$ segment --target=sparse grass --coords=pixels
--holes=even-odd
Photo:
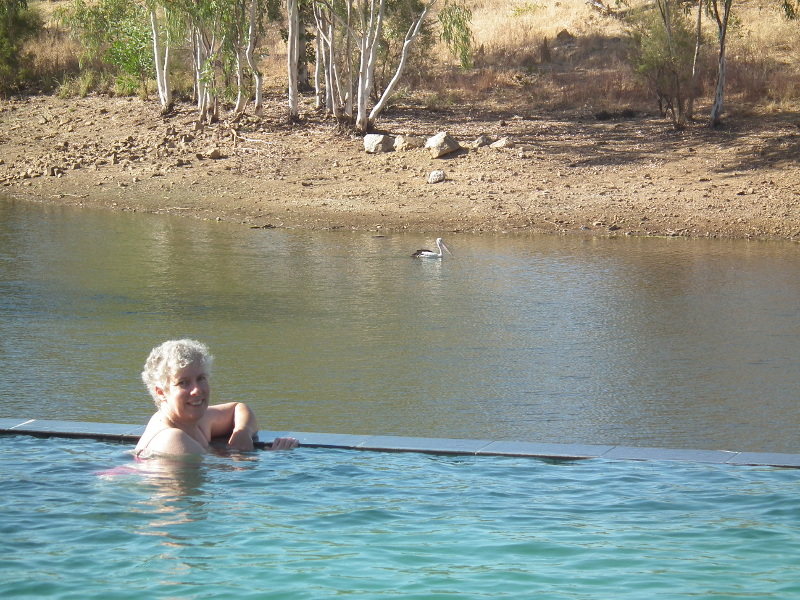
[[[93,93],[98,93],[108,95],[114,95],[117,90],[117,76],[106,71],[98,71],[94,69],[85,69],[75,76],[66,76],[61,80],[57,90],[58,96],[62,98],[77,97],[86,97]]]
[[[615,14],[603,14],[583,0],[562,0],[553,3],[542,0],[465,0],[473,15],[475,68],[464,73],[442,43],[435,46],[430,57],[430,74],[409,73],[401,100],[432,108],[452,107],[460,104],[495,108],[505,104],[508,109],[531,112],[552,110],[580,112],[625,110],[655,111],[655,98],[635,75],[628,59],[629,46],[628,25],[622,17],[623,7],[609,0],[604,2]],[[774,111],[798,105],[800,98],[800,22],[786,22],[778,4],[764,0],[743,0],[734,6],[737,26],[729,31],[727,105],[746,104]],[[54,89],[59,81],[61,94],[84,95],[92,91],[121,94],[133,92],[133,85],[120,85],[115,77],[104,75],[100,65],[92,65],[88,73],[79,73],[76,44],[51,23],[43,37],[29,44],[26,66],[33,79],[48,83]],[[281,94],[285,88],[285,47],[277,26],[273,25],[263,43],[261,65],[267,93]],[[709,17],[703,17],[706,40],[702,57],[700,105],[709,101],[716,77],[716,30]],[[193,88],[191,71],[177,69],[172,73],[176,97],[191,98]],[[31,3],[44,9],[46,15],[67,0]],[[649,5],[645,0],[630,0],[628,11]],[[176,62],[186,59],[176,52]]]
[[[750,103],[779,104],[790,103],[799,98],[800,79],[797,67],[800,50],[800,23],[784,20],[779,5],[759,5],[754,3],[747,5],[747,10],[739,21],[728,56],[729,73],[728,80],[729,90],[743,101]]]
[[[636,108],[649,111],[655,108],[654,99],[643,83],[633,74],[628,57],[630,48],[627,23],[621,6],[611,2],[604,3],[615,11],[614,15],[603,14],[582,0],[562,0],[557,3],[532,2],[523,0],[476,0],[471,3],[479,75],[470,82],[475,90],[499,89],[506,81],[515,87],[522,81],[530,102],[535,109],[579,110]],[[739,25],[729,30],[727,92],[729,107],[735,102],[775,107],[795,105],[800,98],[800,23],[786,21],[778,5],[761,0],[744,1],[734,7]],[[700,88],[707,99],[713,91],[716,75],[716,25],[704,15],[705,44],[701,53]],[[653,4],[640,0],[632,0],[626,10],[645,9]],[[479,83],[491,81],[491,86]]]
[[[76,77],[80,71],[77,46],[75,42],[69,39],[64,31],[54,27],[46,27],[37,38],[28,41],[25,45],[23,53],[23,66],[28,80],[40,82],[44,91],[49,91],[57,87],[59,81],[67,77]]]
[[[149,87],[148,83],[146,81],[144,87],[138,78],[127,74],[122,74],[115,79],[113,90],[114,95],[119,96],[133,96],[137,95],[143,100],[148,97]]]

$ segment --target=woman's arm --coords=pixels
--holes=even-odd
[[[242,451],[250,451],[254,449],[253,438],[258,431],[258,423],[255,415],[246,404],[238,402],[210,406],[203,419],[208,427],[205,434],[210,438],[224,436],[228,436],[228,443],[231,448]],[[289,437],[275,439],[269,449],[274,450],[290,450],[296,448],[299,444],[297,439]]]
[[[244,451],[254,450],[253,437],[258,431],[258,422],[254,413],[246,404],[239,402],[233,402],[219,405],[210,406],[203,418],[206,426],[209,439],[216,437],[228,437],[228,444],[234,449]]]

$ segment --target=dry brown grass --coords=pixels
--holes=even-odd
[[[489,48],[513,48],[526,45],[536,46],[544,37],[554,39],[561,30],[566,30],[577,36],[583,36],[600,34],[609,37],[620,36],[625,32],[619,20],[605,17],[583,0],[562,0],[558,2],[548,2],[544,0],[478,0],[467,3],[472,7],[473,17],[473,30],[477,46],[483,45]]]
[[[616,110],[636,106],[647,111],[655,108],[651,94],[634,75],[628,61],[627,22],[619,17],[623,10],[613,2],[605,1],[605,5],[614,10],[614,14],[604,14],[584,0],[561,0],[557,2],[518,0],[475,0],[468,3],[473,11],[473,28],[478,55],[476,66],[481,74],[470,79],[472,89],[479,92],[497,90],[504,80],[513,87],[524,81],[529,100],[540,109]],[[746,0],[735,4],[735,24],[729,31],[727,93],[729,106],[736,102],[777,110],[795,106],[800,92],[800,23],[787,21],[778,4],[767,0]],[[711,96],[716,76],[716,25],[704,17],[704,30],[707,42],[703,50],[701,75],[704,94]],[[630,0],[627,9],[635,10],[653,4],[642,0]],[[558,40],[561,31],[575,36],[566,43]],[[485,86],[480,82],[498,82]]]
[[[552,110],[582,112],[625,110],[654,111],[656,107],[653,96],[633,72],[628,59],[629,46],[626,21],[620,17],[621,7],[609,0],[603,2],[614,10],[614,14],[606,14],[582,0],[465,0],[472,11],[475,48],[475,69],[465,73],[460,70],[456,61],[441,43],[428,59],[432,76],[410,76],[403,94],[423,106],[439,107],[461,104],[527,112]],[[785,21],[777,3],[770,0],[741,0],[734,5],[737,24],[729,33],[727,98],[729,107],[739,104],[775,111],[790,109],[796,105],[800,91],[800,23]],[[77,46],[51,24],[46,35],[28,47],[31,58],[28,66],[44,81],[63,81],[78,75]],[[262,66],[269,93],[279,94],[285,86],[285,46],[276,27],[265,38]],[[711,96],[716,75],[715,30],[710,20],[704,20],[708,43],[704,49],[701,105]],[[67,5],[67,0],[32,1],[49,16],[56,7]],[[633,9],[649,4],[644,0],[633,0],[627,5]]]
[[[41,82],[43,89],[52,89],[67,79],[76,77],[80,74],[79,53],[79,46],[63,30],[53,26],[48,26],[36,39],[28,41],[24,50],[24,67],[29,70],[31,79]]]

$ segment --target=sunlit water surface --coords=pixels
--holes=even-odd
[[[414,260],[409,254],[434,240],[420,235],[249,229],[239,225],[166,216],[102,212],[0,201],[0,417],[143,423],[154,409],[138,377],[149,349],[166,339],[187,335],[208,342],[217,359],[213,380],[215,401],[245,400],[257,409],[264,429],[786,452],[800,452],[800,368],[800,265],[798,244],[737,241],[446,234],[454,254],[441,261]]]
[[[534,598],[544,600],[723,598],[795,598],[800,596],[797,563],[800,547],[797,470],[716,465],[591,461],[555,464],[529,459],[490,457],[449,457],[302,448],[292,452],[207,457],[201,465],[135,464],[122,446],[93,441],[0,436],[0,598],[89,599],[193,598],[318,599],[339,597],[425,599]]]

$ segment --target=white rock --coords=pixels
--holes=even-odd
[[[399,151],[421,148],[425,147],[426,140],[422,137],[406,135],[398,135],[394,141],[394,150]]]
[[[472,147],[476,149],[485,146],[489,145],[492,143],[490,138],[486,134],[482,134],[472,142]]]
[[[388,152],[394,148],[394,140],[389,136],[382,134],[368,134],[364,136],[364,148],[367,153],[377,153]]]
[[[442,170],[434,170],[429,174],[428,181],[429,184],[434,184],[442,182],[446,180],[446,173]]]
[[[490,145],[490,148],[496,149],[513,148],[514,144],[512,140],[506,135]]]
[[[445,132],[440,132],[428,139],[425,145],[426,149],[429,149],[433,158],[438,158],[458,150],[461,148],[458,142],[448,134]]]

